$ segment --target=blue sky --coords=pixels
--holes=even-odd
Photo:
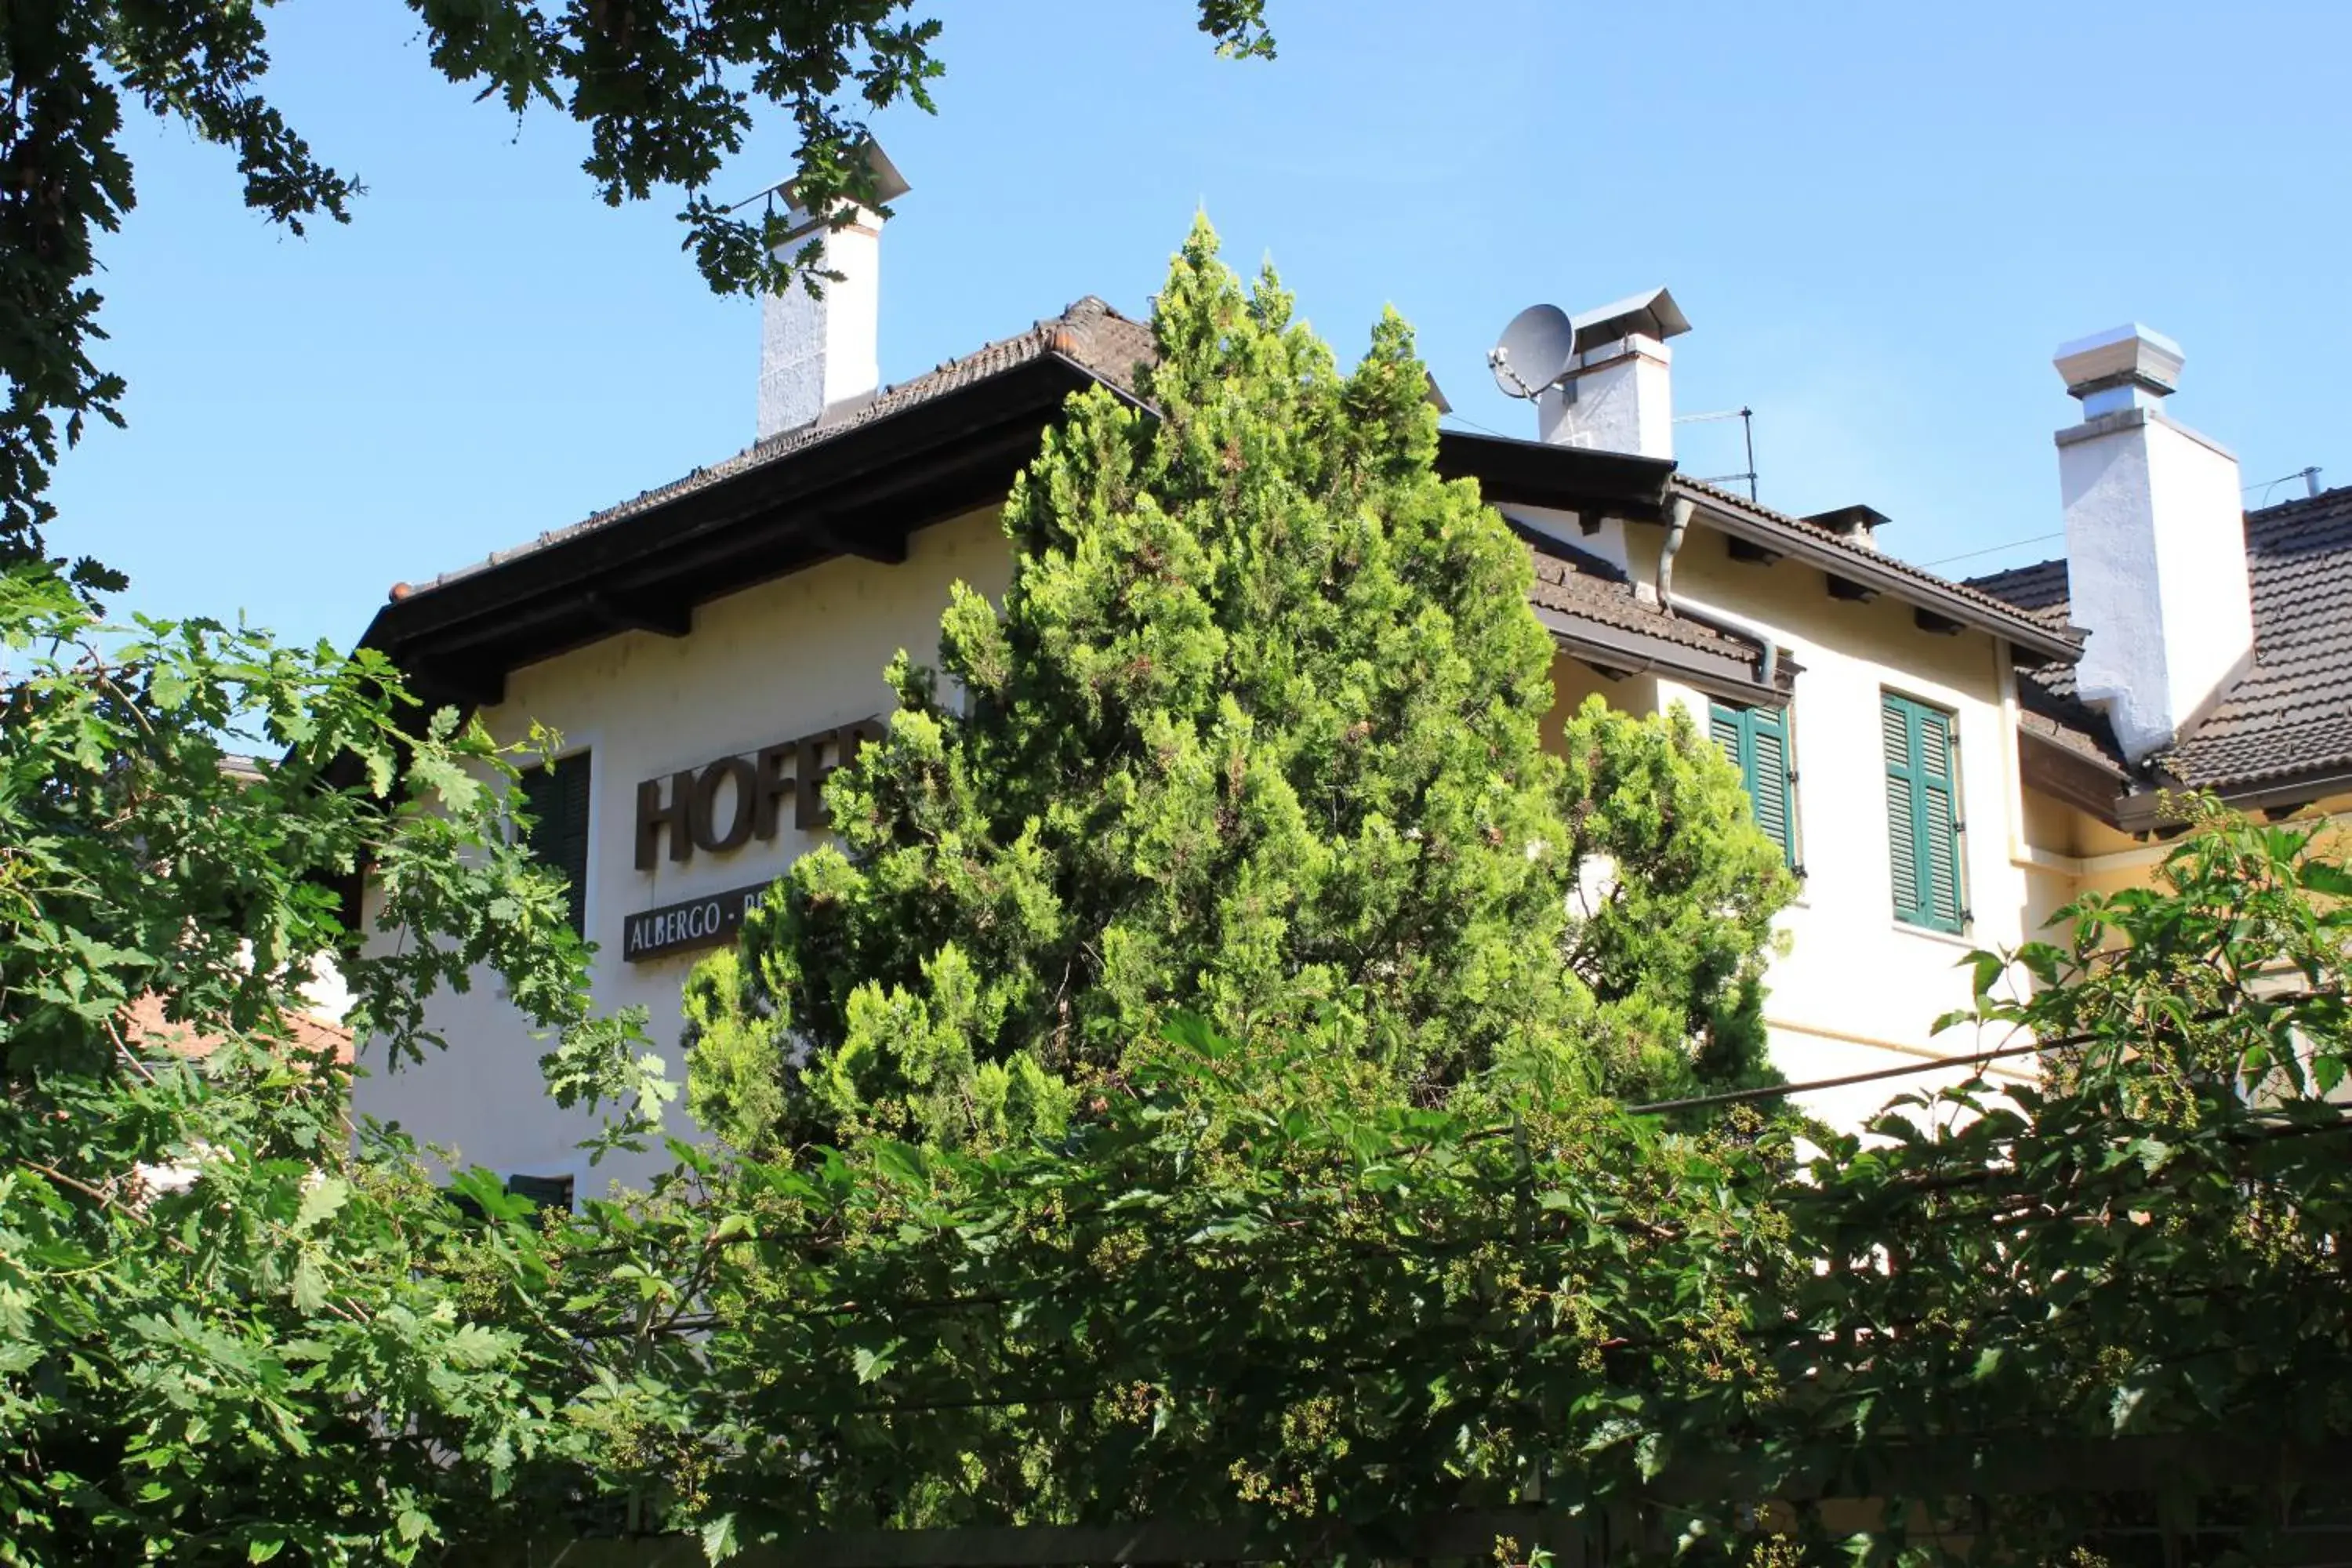
[[[2053,431],[2072,410],[2048,362],[2058,342],[2136,318],[2176,337],[2189,355],[2175,416],[2238,450],[2250,483],[2315,464],[2348,484],[2352,98],[2339,90],[2352,15],[2342,4],[1895,5],[1273,0],[1279,60],[1220,62],[1193,29],[1191,0],[997,0],[948,6],[940,117],[896,111],[876,127],[913,186],[884,240],[884,377],[896,381],[1093,293],[1139,311],[1197,205],[1205,205],[1239,266],[1271,256],[1307,316],[1350,358],[1383,302],[1402,310],[1463,420],[1530,436],[1531,412],[1492,390],[1483,352],[1517,309],[1544,300],[1572,310],[1665,283],[1696,325],[1675,346],[1679,408],[1754,407],[1763,500],[1798,512],[1863,500],[1893,516],[1887,547],[1928,563],[2058,528]],[[322,154],[371,185],[352,225],[291,240],[243,212],[228,160],[176,130],[133,122],[141,205],[103,249],[107,363],[129,375],[128,433],[96,433],[65,464],[54,542],[131,571],[130,606],[162,615],[243,613],[293,637],[353,640],[387,590],[561,525],[746,445],[753,421],[757,308],[710,297],[677,246],[676,199],[611,211],[587,191],[578,132],[553,116],[516,122],[436,76],[395,0],[337,0],[273,11],[273,95]],[[749,147],[720,193],[753,192],[787,172],[793,144],[780,121]],[[1739,468],[1736,423],[1684,428],[1685,468],[1704,476]],[[1963,574],[2055,552],[2047,540],[1948,564]]]

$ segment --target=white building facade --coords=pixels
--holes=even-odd
[[[698,955],[730,935],[743,903],[824,836],[815,783],[888,720],[883,668],[899,648],[927,658],[955,582],[1000,597],[1012,567],[996,513],[1007,485],[1069,393],[1097,384],[1132,398],[1148,331],[1092,299],[898,388],[871,384],[880,218],[864,212],[834,260],[851,273],[831,312],[769,312],[760,443],[714,468],[479,564],[394,595],[368,632],[429,699],[467,706],[509,742],[542,723],[563,736],[541,806],[558,810],[601,1006],[645,1006],[656,1043],[677,1058],[681,982]],[[2024,942],[2059,895],[2038,866],[2021,718],[2019,668],[2072,667],[2084,639],[2063,621],[1903,564],[1877,550],[1869,509],[1797,519],[1675,474],[1668,338],[1689,326],[1663,289],[1576,321],[1591,335],[1537,392],[1529,441],[1447,432],[1440,468],[1477,480],[1537,555],[1536,610],[1556,637],[1559,713],[1597,691],[1629,712],[1683,706],[1742,763],[1762,820],[1803,878],[1767,1008],[1776,1066],[1805,1081],[1966,1057],[1977,1037],[1931,1033],[1934,1019],[1969,1002],[1968,952]],[[493,983],[432,1005],[450,1051],[391,1074],[363,1042],[358,1109],[511,1176],[572,1180],[584,1192],[650,1176],[654,1159],[589,1168],[577,1147],[590,1128],[544,1097],[537,1041]],[[1809,1098],[1811,1111],[1853,1125],[1907,1083],[1865,1083]]]

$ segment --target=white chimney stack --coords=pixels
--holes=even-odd
[[[793,187],[782,187],[792,230],[774,254],[790,260],[814,239],[822,247],[814,269],[839,275],[819,280],[823,294],[814,297],[797,281],[763,300],[757,434],[761,440],[853,409],[871,398],[879,388],[878,345],[879,214],[871,207],[850,203],[850,219],[845,226],[828,228],[824,218],[798,207]],[[867,142],[864,153],[876,180],[876,200],[887,205],[910,188],[877,144]]]
[[[2233,454],[2168,417],[2161,404],[2177,387],[2184,356],[2177,343],[2135,323],[2063,345],[2053,362],[2083,407],[2084,422],[2057,433],[2068,562],[2071,620],[2090,634],[2076,673],[2078,693],[2105,711],[2126,753],[2136,762],[2170,744],[2251,662],[2254,641],[2239,466]]]
[[[1667,290],[1661,288],[1572,317],[1573,350],[1558,382],[1545,388],[1536,399],[1539,438],[1544,442],[1670,459],[1674,456],[1670,339],[1689,331],[1691,326]]]

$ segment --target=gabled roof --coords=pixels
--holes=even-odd
[[[484,705],[500,700],[508,670],[628,629],[685,636],[697,604],[842,554],[902,561],[911,531],[999,498],[1072,392],[1098,384],[1133,399],[1155,349],[1150,329],[1089,295],[1062,312],[880,393],[866,404],[766,440],[673,482],[416,585],[398,584],[362,640],[390,654],[429,701]],[[1441,434],[1437,467],[1446,477],[1477,479],[1486,499],[1639,520],[1657,519],[1671,490],[1702,504],[1711,524],[1892,594],[1949,623],[1979,626],[2047,658],[2070,658],[2080,644],[2066,629],[1882,554],[1837,532],[1676,476],[1666,460],[1448,430]],[[1704,682],[1738,685],[1740,668],[1761,658],[1749,640],[1641,603],[1632,586],[1555,564],[1538,588],[1538,610],[1561,637],[1561,616],[1636,638],[1620,655],[1640,654],[1656,645],[1681,650],[1683,671]]]
[[[1001,498],[1072,392],[1101,384],[1132,399],[1154,349],[1150,329],[1089,296],[1062,313],[885,391],[860,407],[760,443],[676,481],[415,586],[398,584],[362,640],[390,654],[428,702],[478,706],[500,701],[508,670],[629,629],[685,636],[695,605],[843,554],[901,561],[911,531]],[[1476,478],[1488,499],[1654,520],[1673,466],[1663,460],[1446,430],[1441,434],[1437,467],[1447,478]]]
[[[2302,778],[2352,773],[2352,487],[2248,513],[2245,524],[2255,637],[2254,664],[2172,748],[2148,760],[2162,778],[2229,795],[2284,787]],[[2046,666],[2020,669],[2020,700],[2067,732],[2066,744],[2090,743],[2117,771],[2126,767],[2103,717],[2077,699],[2071,668]],[[1973,586],[2043,617],[2063,620],[2069,601],[2066,562],[2061,558],[1973,579]]]
[[[1882,552],[1867,542],[1812,521],[1768,508],[1706,482],[1676,475],[1672,489],[1693,500],[1714,527],[1779,554],[1804,560],[1832,574],[1884,593],[1934,616],[1993,633],[2042,658],[2070,661],[2080,654],[2082,635],[2062,620],[2022,613],[2016,605],[1969,584],[1947,579]]]
[[[1133,396],[1139,369],[1156,356],[1150,326],[1122,315],[1100,299],[1087,295],[1060,314],[881,391],[862,405],[767,438],[668,484],[648,489],[579,521],[414,585],[410,594],[423,594],[624,521],[788,458],[797,453],[1051,355],[1068,360],[1118,391]]]

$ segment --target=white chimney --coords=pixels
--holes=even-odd
[[[2080,696],[2105,710],[2126,753],[2136,762],[2169,744],[2252,661],[2253,631],[2239,468],[2235,455],[2169,419],[2160,405],[2176,389],[2184,356],[2172,341],[2135,323],[2066,344],[2053,359],[2072,395],[2083,401],[2084,422],[2057,433],[2073,621],[2090,634],[2075,676]]]
[[[879,213],[863,205],[849,204],[849,220],[845,226],[827,228],[825,220],[793,205],[788,212],[791,232],[774,254],[791,260],[814,239],[822,248],[814,270],[839,275],[818,280],[823,294],[814,297],[798,280],[763,300],[757,434],[761,440],[855,408],[872,397],[879,386],[878,348]],[[910,188],[877,145],[868,142],[864,153],[876,181],[876,199],[887,205]],[[796,200],[789,184],[780,190],[788,204]]]
[[[1545,442],[1664,458],[1673,458],[1672,353],[1664,341],[1690,331],[1690,324],[1666,289],[1660,288],[1571,318],[1573,350],[1557,383],[1545,388],[1536,401],[1539,438]]]

